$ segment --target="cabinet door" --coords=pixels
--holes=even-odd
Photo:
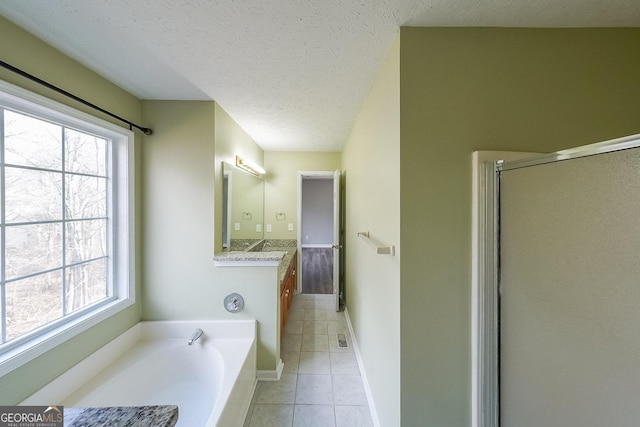
[[[294,282],[295,284],[294,275],[295,271],[291,271],[289,275],[288,274],[287,293],[287,305],[289,309],[291,307],[294,290]]]
[[[291,263],[283,280],[280,300],[281,328],[283,328],[286,324],[289,310],[291,306],[293,297],[296,287],[296,276],[297,254],[291,262]]]
[[[286,287],[286,281],[283,286],[280,298],[280,323],[281,331],[283,330],[286,323],[287,317],[288,308],[287,304]]]

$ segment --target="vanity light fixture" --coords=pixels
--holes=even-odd
[[[259,177],[267,172],[264,169],[256,164],[248,160],[244,159],[237,155],[236,156],[236,166],[241,169],[255,176]]]

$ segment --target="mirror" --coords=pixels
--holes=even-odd
[[[222,162],[223,178],[223,213],[222,226],[223,250],[243,250],[253,243],[263,239],[264,195],[264,181],[260,178],[242,170],[231,164]]]

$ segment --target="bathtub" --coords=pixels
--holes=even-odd
[[[179,405],[178,427],[242,426],[256,383],[256,322],[252,320],[235,321],[195,321],[141,322],[20,403],[22,405],[44,405],[59,404],[69,407],[140,406],[149,405]],[[191,346],[186,343],[196,328],[201,328],[205,334]]]

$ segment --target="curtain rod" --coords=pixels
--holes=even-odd
[[[149,128],[143,127],[129,121],[96,105],[43,80],[20,69],[0,60],[0,66],[19,75],[39,84],[57,92],[70,98],[87,106],[97,110],[129,125],[131,131],[133,126],[147,135],[151,135],[154,132]]]

